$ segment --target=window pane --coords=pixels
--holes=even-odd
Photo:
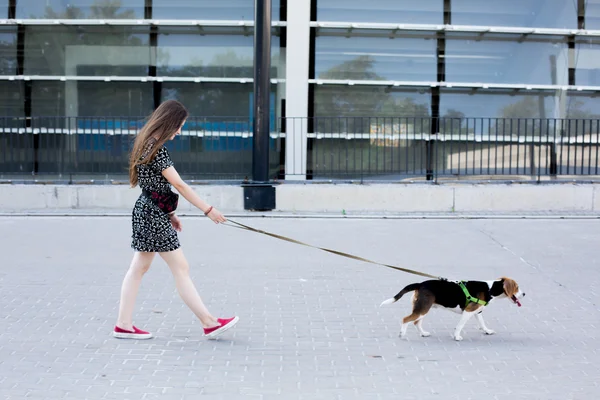
[[[17,73],[17,66],[16,47],[17,37],[16,28],[12,27],[0,27],[0,75],[12,75]]]
[[[576,40],[575,49],[575,58],[576,78],[575,83],[578,85],[583,85],[600,86],[600,38],[583,38]]]
[[[370,116],[397,116],[420,117],[430,115],[430,90],[393,90],[381,87],[362,87],[339,85],[314,85],[314,102],[315,116],[347,116],[351,117]]]
[[[7,0],[0,0],[0,19],[7,18],[8,18],[8,13],[9,1]]]
[[[430,132],[430,90],[421,91],[406,89],[391,90],[383,87],[370,87],[322,85],[315,85],[315,120],[310,133],[317,133],[316,138],[311,140],[312,148],[308,153],[309,168],[313,174],[313,179],[331,179],[335,178],[358,179],[367,177],[371,179],[396,180],[423,173],[425,166],[425,140],[415,140],[409,136],[422,137]],[[399,135],[409,135],[400,139]]]
[[[511,84],[568,84],[568,47],[566,42],[563,38],[542,37],[532,38],[525,41],[517,41],[516,37],[499,37],[492,40],[481,40],[471,35],[449,34],[446,43],[446,82],[477,82]]]
[[[70,85],[75,84],[74,82],[64,83],[66,82],[46,81],[32,81],[31,104],[31,112],[32,116],[39,116],[43,117],[50,116],[65,116],[65,84]],[[76,101],[73,106],[69,107],[70,115],[76,115],[77,108]],[[74,93],[71,97],[76,97],[76,90]]]
[[[585,29],[595,30],[600,29],[600,0],[587,0],[585,7]]]
[[[562,92],[558,98],[551,92],[537,92],[527,91],[512,93],[506,91],[494,90],[471,92],[466,92],[462,90],[443,89],[440,98],[440,114],[445,117],[485,117],[499,118],[600,118],[600,112],[598,108],[600,100],[587,94],[578,94],[571,92]]]
[[[187,179],[240,179],[250,176],[252,168],[252,137],[247,134],[252,131],[252,122],[253,84],[205,83],[197,84],[164,82],[161,100],[176,99],[182,102],[190,112],[190,116],[183,128],[182,134],[169,144],[173,149],[173,157],[181,174]],[[279,166],[279,149],[274,139],[270,139],[270,176],[276,176]],[[271,130],[276,131],[277,86],[272,84],[270,102]]]
[[[78,97],[77,101],[78,109],[78,115],[87,116],[145,116],[151,113],[153,109],[152,83],[124,82],[80,82],[77,82],[77,89]],[[72,106],[75,101],[70,101],[67,105]]]
[[[254,0],[221,0],[217,1],[213,0],[153,0],[153,19],[181,19],[204,20],[254,20]],[[272,0],[272,21],[278,21],[280,18],[280,1]]]
[[[160,100],[175,99],[182,102],[193,116],[221,116],[249,118],[252,114],[253,88],[253,84],[225,83],[178,83],[164,82]],[[270,104],[272,112],[272,126],[275,118],[274,112],[278,100],[276,96],[277,89],[276,85],[271,85],[271,99]]]
[[[436,51],[436,41],[431,37],[426,39],[422,37],[402,37],[391,40],[384,38],[362,37],[337,37],[319,36],[316,41],[315,60],[315,67],[316,77],[321,79],[362,80],[435,81],[437,71],[435,55]]]
[[[153,106],[152,83],[126,82],[100,82],[78,81],[57,82],[51,81],[34,81],[32,91],[32,116],[99,116],[103,117],[130,116],[135,117],[146,116],[152,112]]]
[[[7,117],[24,117],[24,85],[22,81],[0,81],[0,116]]]
[[[566,96],[566,118],[595,119],[600,118],[600,98],[598,95],[580,94],[573,92]]]
[[[110,1],[104,0],[100,1],[96,0],[71,0],[67,1],[61,0],[18,0],[16,13],[18,18],[55,19],[53,18],[68,19],[144,19],[144,0],[128,0]]]
[[[358,22],[383,23],[410,23],[433,24],[443,23],[443,0],[431,0],[418,2],[411,0],[380,0],[372,2],[368,2],[361,0],[318,0],[317,5],[317,19],[320,21],[335,21]]]
[[[0,177],[3,179],[9,179],[22,174],[31,176],[31,172],[33,169],[33,135],[18,133],[18,129],[25,127],[24,98],[24,81],[0,81]]]
[[[242,31],[237,28],[208,28],[200,31],[196,28],[169,28],[160,28],[158,37],[157,66],[157,76],[211,77],[246,78],[253,78],[253,35],[244,36]],[[271,63],[272,67],[271,78],[281,78],[285,76],[285,64],[280,58],[279,36],[272,36]]]
[[[506,0],[502,1],[490,0],[461,0],[452,2],[452,24],[461,25],[496,26],[527,27],[560,28],[577,28],[577,1],[553,0]]]
[[[537,93],[521,92],[511,95],[504,91],[485,91],[469,92],[443,89],[440,96],[440,115],[446,117],[495,117],[518,118],[554,118],[559,116],[554,114],[554,95],[550,93]]]
[[[119,27],[66,26],[58,27],[46,27],[28,26],[25,37],[25,74],[32,75],[105,75],[128,76],[147,76],[150,62],[149,36],[147,28]]]

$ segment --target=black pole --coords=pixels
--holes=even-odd
[[[550,142],[550,158],[549,173],[551,177],[556,177],[557,173],[557,162],[556,141],[555,143],[556,135],[556,126],[554,132],[554,140]],[[550,63],[551,81],[553,85],[557,85],[557,64],[555,55],[551,55],[549,58]],[[555,96],[559,96],[560,100],[560,92],[558,89],[555,93]],[[559,133],[562,138],[562,129],[563,125],[561,121],[560,125],[561,132]],[[556,124],[561,120],[555,120],[554,123]],[[541,108],[544,106],[540,106]]]
[[[253,131],[253,181],[257,183],[264,183],[268,181],[269,167],[269,162],[268,153],[269,149],[270,117],[270,103],[269,99],[270,89],[271,40],[271,0],[255,0],[255,20],[254,43],[254,97],[253,108],[254,112]]]
[[[155,24],[150,27],[149,40],[151,55],[150,62],[148,66],[148,76],[153,77],[157,77],[157,60],[158,38],[158,28]],[[154,80],[152,84],[153,100],[153,109],[156,109],[160,105],[162,96],[162,82]],[[144,19],[153,19],[153,0],[144,0]]]
[[[426,181],[437,179],[435,176],[437,163],[436,159],[437,155],[435,147],[437,136],[442,128],[445,132],[445,121],[440,114],[440,97],[441,93],[439,85],[431,89],[431,108],[430,139],[426,144]],[[444,32],[437,32],[437,51],[436,55],[437,63],[437,82],[445,82],[446,76],[445,58],[446,44],[446,37]],[[444,24],[451,25],[451,0],[444,0],[444,15],[443,13]]]
[[[255,0],[254,52],[253,131],[253,148],[252,181],[244,186],[244,201],[245,209],[262,211],[275,209],[275,188],[269,182],[269,150],[270,128],[270,86],[271,50],[271,0]]]
[[[8,5],[8,13],[7,18],[10,19],[15,19],[16,17],[16,0],[9,0]]]

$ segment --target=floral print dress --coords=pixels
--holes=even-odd
[[[143,192],[135,203],[132,213],[132,242],[131,246],[134,250],[142,252],[166,252],[178,249],[180,245],[176,230],[172,227],[169,217]],[[161,172],[174,164],[173,163],[166,147],[162,146],[156,154],[153,160],[148,163],[137,166],[138,178],[138,183],[141,189],[151,192],[168,193],[171,189],[171,185],[164,177]],[[149,147],[147,153],[153,148]]]

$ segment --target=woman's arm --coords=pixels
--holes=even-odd
[[[173,165],[162,171],[162,174],[173,187],[187,200],[192,204],[203,212],[215,222],[225,222],[226,220],[217,209],[211,206],[199,197],[196,193],[188,184],[183,181]]]

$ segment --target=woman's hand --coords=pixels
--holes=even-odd
[[[218,224],[219,223],[227,222],[225,218],[216,208],[212,207],[206,215],[214,222]]]
[[[172,214],[168,216],[172,225],[175,230],[181,232],[182,230],[182,225],[180,220],[177,215],[173,214]]]

